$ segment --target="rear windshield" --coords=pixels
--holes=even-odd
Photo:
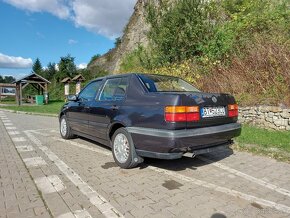
[[[144,75],[139,75],[140,78],[150,93],[151,92],[198,92],[200,91],[193,86],[181,79],[176,77],[167,76],[159,75],[146,75],[142,74]]]

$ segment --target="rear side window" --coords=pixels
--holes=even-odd
[[[199,92],[199,90],[195,88],[195,87],[183,80],[179,78],[170,76],[157,75],[153,75],[147,74],[149,75],[142,74],[144,75],[139,75],[140,78],[143,83],[149,92]]]
[[[126,95],[126,92],[128,84],[128,77],[123,77],[125,78],[116,78],[108,79],[106,82],[99,99],[102,101],[119,101],[124,99]]]
[[[102,83],[102,81],[100,80],[98,81],[96,81],[92,82],[85,87],[81,92],[78,97],[80,99],[83,101],[89,101],[94,100],[95,97]]]

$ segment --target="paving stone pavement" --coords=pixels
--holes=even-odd
[[[114,162],[110,150],[94,142],[81,138],[70,140],[61,139],[58,132],[58,118],[0,112],[0,128],[1,132],[0,145],[1,149],[0,160],[0,182],[0,217],[27,217],[32,216],[51,217],[290,217],[290,165],[264,157],[255,156],[247,153],[235,152],[229,149],[212,154],[204,155],[194,159],[187,157],[171,161],[148,159],[138,167],[130,170],[120,169]],[[6,193],[17,193],[17,189],[22,193],[24,202],[28,209],[19,203],[16,195]],[[5,202],[10,202],[11,209],[7,208]],[[34,205],[32,200],[38,199]]]
[[[25,166],[3,124],[3,120],[6,120],[4,114],[5,113],[0,113],[2,121],[0,124],[0,181],[0,217],[51,217],[39,192],[34,182]]]

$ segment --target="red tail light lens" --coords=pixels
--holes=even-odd
[[[232,104],[234,105],[228,105],[228,116],[231,117],[238,117],[238,105],[236,104]]]
[[[194,121],[198,121],[200,120],[199,107],[195,106],[169,106],[165,107],[165,121],[168,122],[181,122]]]
[[[188,113],[186,114],[187,116],[187,121],[199,121],[200,119],[200,114],[198,113]]]
[[[165,120],[168,122],[185,122],[186,120],[186,114],[184,113],[165,113]]]

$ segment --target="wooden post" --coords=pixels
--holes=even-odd
[[[49,84],[45,83],[45,88],[44,92],[45,104],[48,104],[48,85]]]
[[[19,86],[16,82],[16,104],[19,105]]]
[[[69,83],[65,83],[65,94],[64,92],[65,96],[66,98],[69,94],[70,93],[69,88]]]
[[[0,103],[1,101],[2,96],[1,98],[2,91],[2,87],[0,85]]]
[[[79,93],[81,89],[81,81],[77,81],[76,86],[76,95],[79,94]]]
[[[19,105],[23,104],[22,103],[22,84],[20,81],[19,93],[20,91],[19,100]]]

